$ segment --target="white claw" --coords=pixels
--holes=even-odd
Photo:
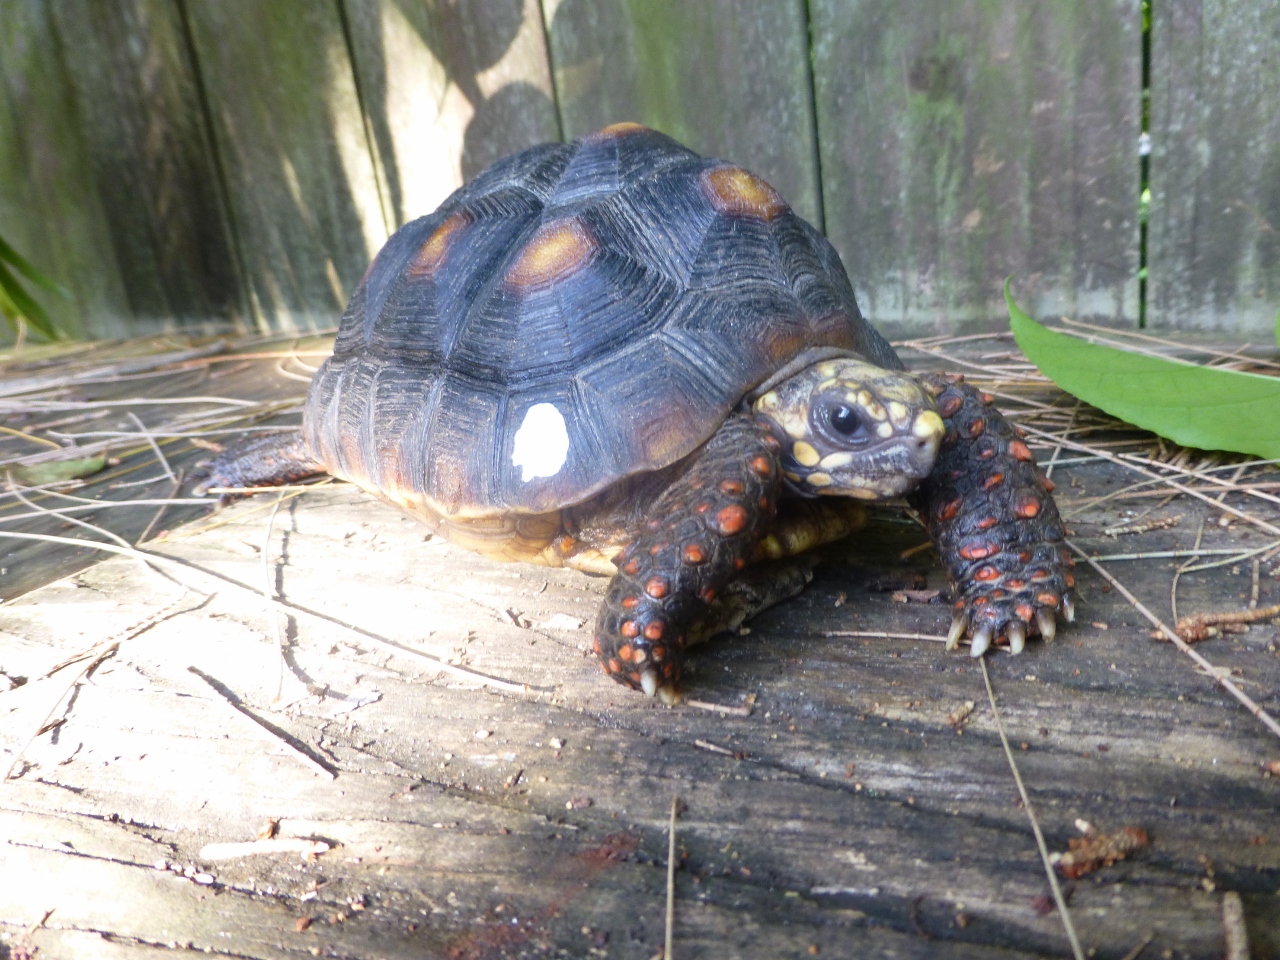
[[[1045,642],[1050,642],[1055,638],[1056,632],[1056,616],[1052,610],[1038,609],[1036,613],[1037,622],[1041,636]]]
[[[970,656],[974,658],[981,658],[990,647],[993,635],[993,631],[990,625],[985,623],[977,628],[972,637],[970,651]]]
[[[651,697],[655,696],[659,689],[659,677],[656,671],[652,669],[646,669],[641,672],[641,684],[645,694]]]
[[[1006,636],[1008,640],[1010,649],[1010,653],[1015,655],[1020,653],[1024,650],[1026,635],[1026,628],[1024,624],[1019,621],[1008,624],[1006,628]]]
[[[675,686],[671,684],[666,684],[658,689],[658,698],[665,706],[675,706],[681,704],[684,699],[683,694],[677,690]]]
[[[1075,617],[1075,607],[1073,598],[1069,594],[1064,596],[1061,602],[1061,609],[1065,619],[1069,623],[1074,623]]]
[[[968,625],[968,618],[967,613],[962,610],[955,613],[953,617],[953,621],[948,634],[946,642],[945,649],[949,651],[956,649]]]

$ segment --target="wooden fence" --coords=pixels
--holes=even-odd
[[[100,338],[170,328],[311,329],[332,326],[371,256],[395,227],[430,210],[463,181],[506,152],[632,118],[669,133],[701,152],[732,159],[771,180],[802,214],[827,231],[844,258],[866,314],[891,333],[942,333],[1004,324],[1001,284],[1012,273],[1022,303],[1041,317],[1072,316],[1131,327],[1139,317],[1142,26],[1138,0],[385,0],[0,0],[0,234],[73,291],[73,301],[48,303],[62,330]],[[1266,336],[1280,306],[1280,0],[1153,0],[1148,325]]]

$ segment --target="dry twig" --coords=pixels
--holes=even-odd
[[[1019,771],[999,713],[985,658],[981,658],[980,662],[987,694],[993,713],[993,718],[1022,801],[1033,831],[1055,903],[1072,949],[1075,960],[1084,960],[1085,955],[1075,931],[1067,906],[1051,862],[1050,855],[1027,791]]]
[[[1144,605],[1119,581],[1071,541],[1067,539],[1068,546],[1125,597],[1131,605],[1166,637],[1201,667],[1208,675],[1212,677],[1276,735],[1280,738],[1280,723],[1249,697],[1220,670],[1214,666],[1197,652]]]
[[[1188,643],[1204,640],[1217,634],[1213,628],[1221,627],[1228,628],[1217,632],[1233,632],[1230,627],[1260,622],[1280,616],[1280,603],[1269,607],[1227,612],[1200,612],[1191,614],[1178,620],[1176,627],[1177,634]]]
[[[275,598],[273,602],[287,608],[344,628],[395,654],[425,662],[435,669],[481,685],[516,693],[525,693],[531,688],[527,685],[514,683],[463,668],[394,642],[342,620],[280,598]],[[43,534],[0,531],[0,538],[8,538],[51,542],[94,549],[126,556],[136,556],[181,570],[198,573],[260,596],[262,591],[227,576],[184,560],[149,551],[121,547],[108,543]]]
[[[1182,518],[1180,514],[1175,516],[1136,523],[1129,522],[1116,526],[1105,528],[1102,532],[1104,536],[1115,537],[1140,534],[1173,527],[1178,525]]]
[[[12,778],[25,753],[40,735],[46,731],[53,716],[75,687],[103,662],[117,652],[121,643],[136,637],[160,623],[186,611],[173,609],[186,597],[186,593],[162,609],[101,642],[94,648],[98,651],[89,663],[83,667],[60,693],[34,732],[17,752],[2,780],[6,781]],[[47,672],[42,679],[52,676],[62,668],[90,655],[91,651],[64,661]]]
[[[667,882],[666,918],[663,960],[672,960],[673,956],[674,908],[675,896],[675,883],[674,879],[676,852],[676,821],[679,805],[679,796],[673,796],[670,813]]]

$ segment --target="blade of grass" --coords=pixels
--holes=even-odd
[[[69,299],[71,295],[67,289],[49,278],[37,270],[10,245],[0,235],[0,260],[8,262],[20,274],[42,289]]]
[[[57,339],[57,334],[47,313],[23,288],[17,278],[0,261],[0,306],[12,321],[20,316],[31,326],[50,339]]]

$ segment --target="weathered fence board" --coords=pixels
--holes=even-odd
[[[207,324],[242,325],[248,316],[230,233],[226,208],[178,5],[171,0],[133,0],[105,5],[88,0],[62,0],[50,6],[68,57],[64,60],[76,92],[77,110],[128,298],[132,329],[138,332],[181,325],[191,331]]]
[[[498,158],[524,147],[560,138],[540,11],[536,0],[475,0],[465,3],[423,3],[404,0],[350,0],[343,5],[351,37],[352,55],[393,222],[398,225],[433,210],[454,189]]]
[[[334,325],[369,261],[388,234],[338,5],[296,0],[278,0],[269,4],[192,0],[186,7],[219,155],[225,172],[234,226],[258,325],[280,329],[316,329]]]
[[[1237,4],[1226,0],[1164,0],[1153,5],[1151,114],[1152,144],[1148,323],[1154,327],[1229,330],[1244,336],[1269,336],[1280,310],[1280,1],[1265,0]]]
[[[848,266],[864,310],[882,326],[915,332],[983,326],[1006,314],[1000,292],[1004,277],[1016,272],[1024,304],[1037,316],[1068,314],[1127,326],[1137,319],[1140,65],[1139,5],[1118,0],[1021,4],[908,0],[812,0],[813,61],[827,231]]]
[[[128,301],[113,249],[114,238],[94,184],[88,151],[48,5],[41,0],[18,0],[0,5],[0,233],[39,269],[61,282],[74,295],[71,301],[42,295],[42,300],[59,330],[70,336],[108,337],[125,335],[130,329]]]
[[[12,0],[0,7],[0,229],[34,262],[73,291],[73,301],[45,300],[61,330],[72,335],[115,336],[171,324],[244,324],[289,329],[331,326],[375,249],[394,227],[433,208],[456,186],[507,152],[623,119],[647,122],[703,151],[742,163],[775,183],[800,213],[827,230],[849,266],[866,313],[894,333],[919,333],[1002,323],[1001,280],[1015,272],[1023,304],[1041,318],[1064,314],[1130,326],[1138,316],[1137,138],[1141,98],[1140,8],[1133,0],[1040,3],[927,0],[786,0],[782,2],[638,0],[337,0],[333,3],[128,0],[122,4]],[[1280,304],[1280,0],[1168,0],[1154,5],[1149,316],[1154,326],[1267,334]]]
[[[745,166],[773,183],[803,217],[822,227],[822,213],[808,51],[808,29],[804,0],[760,4],[734,0],[694,3],[677,0],[562,0],[544,3],[558,99],[567,139],[617,121],[632,120],[663,131],[702,153],[728,159]]]

